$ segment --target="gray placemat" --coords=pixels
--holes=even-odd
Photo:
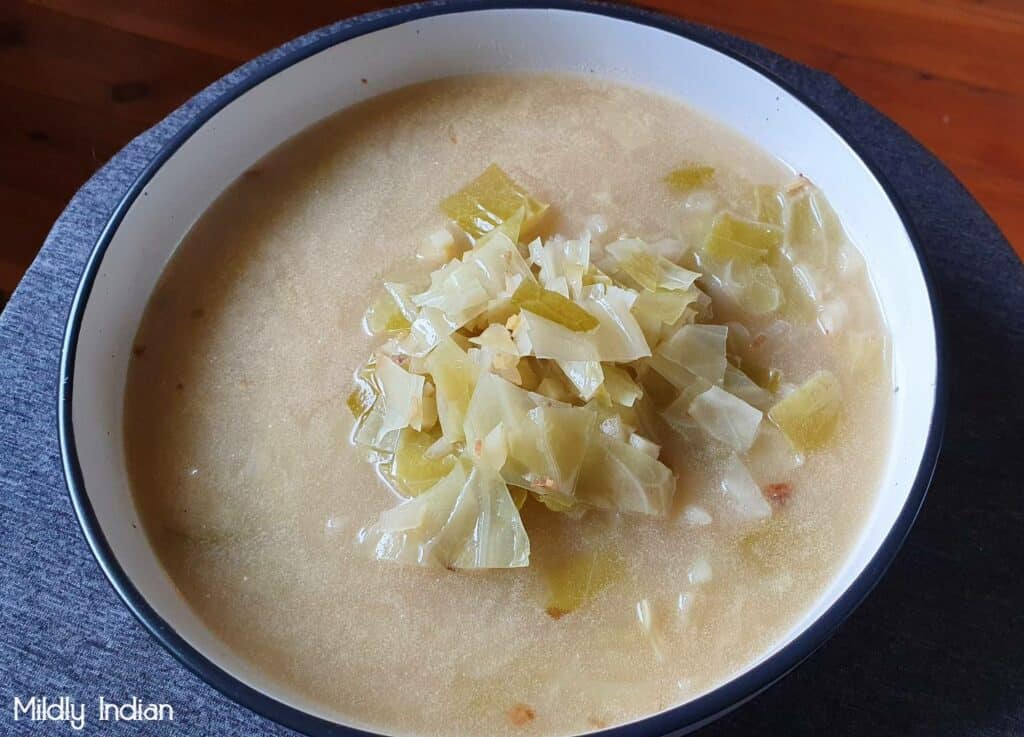
[[[1024,735],[1024,563],[1024,451],[1021,447],[1024,395],[1024,268],[991,220],[944,166],[897,126],[830,78],[751,44],[705,28],[689,26],[694,37],[713,41],[776,73],[817,104],[873,159],[901,195],[924,245],[941,292],[950,363],[951,401],[944,453],[925,508],[903,551],[877,590],[820,652],[777,686],[706,730],[709,735],[998,735]],[[91,709],[84,734],[289,735],[288,731],[232,703],[185,670],[155,643],[115,596],[84,543],[66,493],[57,442],[56,401],[60,345],[71,298],[88,255],[110,213],[147,161],[195,112],[235,83],[278,57],[347,24],[343,23],[308,35],[267,54],[218,81],[122,150],[79,191],[57,222],[0,320],[0,734],[71,732],[65,724],[12,721],[14,696],[67,695]],[[174,723],[98,723],[93,712],[99,698],[172,703]]]

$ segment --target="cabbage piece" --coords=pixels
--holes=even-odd
[[[464,439],[464,421],[477,380],[479,370],[469,357],[452,339],[448,338],[440,343],[428,354],[425,363],[435,385],[437,410],[438,416],[444,437],[453,443]]]
[[[783,291],[779,285],[771,268],[765,262],[749,263],[739,260],[734,260],[721,263],[707,258],[706,265],[710,277],[716,280],[721,289],[747,313],[757,316],[769,314],[778,310],[785,302]]]
[[[665,181],[673,190],[683,193],[687,193],[693,190],[708,185],[714,177],[715,171],[714,167],[690,164],[673,170],[666,176]]]
[[[838,218],[821,192],[814,187],[802,189],[790,202],[786,234],[787,248],[797,255],[799,260],[808,263],[816,268],[825,270],[832,266],[839,254],[841,245],[845,242],[846,237]]]
[[[585,232],[579,239],[569,240],[557,237],[542,244],[539,239],[529,244],[530,261],[540,269],[539,280],[544,287],[558,292],[553,286],[556,281],[563,280],[570,297],[576,300],[580,297],[585,277],[590,269],[591,240],[589,232]]]
[[[673,290],[689,290],[701,274],[683,268],[652,252],[651,248],[644,241],[637,239],[621,239],[606,246],[605,250],[614,258],[618,268],[643,289],[653,291],[658,289]]]
[[[767,410],[772,401],[771,393],[760,386],[742,371],[731,365],[727,365],[722,386],[724,390],[763,411]]]
[[[740,458],[733,452],[726,463],[721,482],[721,489],[724,493],[732,510],[744,519],[753,520],[765,519],[773,515],[771,506],[762,493],[759,487]]]
[[[497,231],[464,254],[461,260],[450,262],[430,275],[430,285],[425,291],[413,296],[411,301],[419,308],[432,307],[441,311],[457,326],[461,326],[489,309],[493,310],[502,302],[507,302],[517,287],[526,282],[533,282],[534,278],[529,266],[523,259],[515,243],[504,232]]]
[[[522,284],[512,296],[512,304],[545,319],[559,324],[574,332],[588,332],[600,326],[598,320],[579,305],[562,295],[547,289],[543,289],[535,282],[530,281]]]
[[[465,419],[465,435],[468,449],[474,450],[499,422],[505,429],[508,451],[507,460],[501,471],[502,478],[509,484],[526,488],[540,495],[557,495],[571,505],[579,469],[596,421],[596,415],[583,407],[560,406],[543,396],[528,392],[494,375],[480,376]]]
[[[634,432],[630,434],[628,441],[631,446],[655,459],[660,456],[661,446]]]
[[[760,222],[778,226],[783,226],[785,207],[785,196],[779,191],[768,185],[757,185],[755,189],[755,203],[756,217]]]
[[[520,321],[514,332],[517,348],[521,355],[531,355],[541,358],[562,361],[596,361],[600,360],[592,335],[576,332],[559,323],[545,318],[529,310],[524,310],[520,315]]]
[[[417,257],[423,261],[438,264],[448,262],[457,255],[455,239],[450,231],[445,228],[441,228],[432,232],[424,238],[417,252]]]
[[[593,433],[577,483],[576,498],[580,501],[599,508],[664,517],[669,510],[677,481],[669,468],[639,448],[602,432]]]
[[[639,398],[643,395],[643,391],[630,374],[624,369],[611,363],[603,365],[604,385],[612,402],[627,407],[632,407]]]
[[[373,379],[373,374],[375,370],[375,364],[371,363],[358,371],[355,380],[355,387],[348,397],[346,403],[354,417],[358,420],[364,417],[371,409],[377,401],[379,393]]]
[[[404,283],[392,281],[386,281],[383,285],[384,291],[392,300],[407,322],[411,323],[416,318],[417,312],[417,307],[412,300],[411,293],[413,289],[412,285]]]
[[[717,215],[703,246],[703,251],[714,258],[724,261],[735,260],[750,263],[763,262],[772,250],[776,250],[783,242],[783,232],[781,228],[769,224],[743,219],[727,211]]]
[[[806,271],[793,263],[789,256],[779,250],[769,256],[768,262],[776,281],[784,295],[784,305],[780,315],[789,321],[808,322],[816,318],[818,306],[818,293],[816,287]]]
[[[529,541],[515,504],[506,487],[497,474],[461,459],[441,481],[423,493],[381,514],[377,523],[360,531],[357,542],[379,559],[409,565],[458,569],[509,568],[529,566]]]
[[[752,475],[762,483],[776,482],[790,472],[803,465],[805,457],[794,448],[784,434],[773,423],[761,423],[754,442],[745,455],[745,462]]]
[[[885,335],[854,331],[848,331],[837,339],[837,349],[845,370],[853,376],[865,381],[877,380],[881,378],[882,370],[886,365],[888,349],[888,342]]]
[[[518,385],[522,383],[522,377],[517,367],[520,359],[517,347],[508,329],[499,324],[491,324],[478,336],[470,338],[470,342],[481,347],[477,349],[470,349],[469,354],[470,358],[483,370],[496,373]]]
[[[842,401],[840,384],[833,374],[826,370],[819,370],[795,390],[771,408],[767,415],[783,432],[798,451],[805,452],[821,447],[831,439],[838,425],[842,409]]]
[[[377,297],[364,314],[364,323],[369,333],[374,336],[399,334],[409,330],[410,322],[403,313],[393,296],[385,289]]]
[[[728,326],[688,324],[682,326],[678,331],[658,346],[656,353],[659,357],[686,369],[693,374],[715,384],[719,384],[723,381],[727,365],[726,350]],[[652,361],[652,366],[661,373],[659,367]],[[672,381],[672,376],[665,377]]]
[[[554,563],[547,563],[543,568],[543,576],[548,589],[546,611],[553,619],[558,619],[577,610],[592,601],[600,592],[625,577],[625,564],[618,556],[602,551],[582,551],[571,554],[566,558]]]
[[[596,394],[605,380],[605,375],[600,362],[596,361],[558,361],[557,364],[583,400],[588,401]]]
[[[642,325],[646,319],[660,324],[671,325],[676,323],[682,318],[687,307],[696,302],[700,294],[699,288],[694,287],[687,290],[675,290],[659,289],[655,291],[649,291],[645,290],[639,293],[632,307],[633,313]]]
[[[377,359],[376,368],[376,378],[381,390],[384,414],[376,439],[378,443],[390,432],[407,427],[412,427],[417,430],[422,430],[424,377],[413,374],[402,368],[386,355],[380,354]]]
[[[455,465],[456,457],[452,452],[436,457],[428,457],[427,451],[436,443],[437,437],[405,427],[400,433],[397,445],[387,474],[399,492],[408,497],[416,496],[423,493],[432,487],[449,473]]]
[[[584,295],[579,303],[598,320],[599,326],[594,332],[591,339],[596,351],[596,360],[623,363],[650,356],[651,352],[643,333],[631,311],[632,306],[637,296],[635,292],[614,286],[593,285],[584,289]]]
[[[626,362],[651,355],[648,345],[639,325],[629,310],[635,298],[635,293],[613,286],[594,285],[584,289],[584,297],[580,303],[598,322],[598,327],[590,333],[575,332],[561,324],[525,309],[521,314],[521,321],[515,332],[516,343],[521,354],[563,361],[601,361]]]
[[[717,386],[713,386],[692,399],[688,409],[690,416],[710,435],[734,450],[742,452],[750,448],[753,442],[763,415],[761,411]]]
[[[509,449],[508,436],[502,423],[498,423],[479,441],[474,444],[471,451],[473,460],[479,465],[489,468],[498,474],[507,462]]]
[[[439,309],[432,307],[422,307],[410,326],[408,336],[400,342],[401,351],[408,355],[419,357],[424,356],[439,343],[457,330],[459,325]]]
[[[694,373],[680,365],[666,358],[657,351],[645,362],[654,371],[644,378],[644,387],[650,391],[651,376],[656,375],[662,378],[677,390],[684,390],[698,380],[705,381],[697,377]],[[664,395],[662,391],[658,396]]]
[[[497,354],[509,355],[518,360],[518,352],[509,330],[501,324],[491,324],[478,336],[470,337],[469,341],[474,344],[490,350]]]
[[[492,163],[480,176],[457,192],[444,199],[440,206],[442,212],[473,238],[478,238],[491,231],[513,216],[522,208],[524,212],[523,231],[530,231],[538,224],[549,207],[533,198],[498,166]]]

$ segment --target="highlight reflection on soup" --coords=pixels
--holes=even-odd
[[[167,267],[140,325],[125,396],[127,454],[136,500],[150,538],[171,578],[202,621],[264,677],[329,717],[365,728],[420,735],[577,733],[628,721],[681,703],[729,679],[779,643],[824,590],[862,529],[886,458],[891,398],[886,333],[865,269],[820,191],[762,150],[676,102],[642,90],[572,76],[500,75],[443,80],[406,88],[348,109],[294,138],[246,172],[196,223]]]

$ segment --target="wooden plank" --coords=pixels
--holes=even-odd
[[[293,3],[263,0],[9,0],[0,5],[0,93],[5,113],[0,119],[0,218],[11,227],[0,259],[0,288],[11,291],[14,274],[26,266],[62,205],[98,166],[133,137],[238,64],[311,29],[351,15],[394,4],[372,0],[337,3],[321,0]],[[1017,0],[683,0],[647,0],[659,9],[727,30],[827,72],[903,126],[951,167],[996,219],[1019,252],[1024,253],[1024,143],[1024,3]]]
[[[236,66],[236,62],[226,57],[203,53],[111,28],[101,23],[76,18],[19,0],[13,0],[0,7],[0,27],[6,28],[7,43],[0,44],[0,83],[23,90],[103,111],[110,115],[151,125],[204,87]]]

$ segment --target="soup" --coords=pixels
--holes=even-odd
[[[819,191],[762,150],[681,104],[646,91],[575,76],[489,75],[441,80],[399,90],[345,110],[299,135],[244,173],[190,229],[155,289],[138,331],[125,397],[126,450],[136,503],[159,558],[186,601],[210,629],[276,687],[342,722],[397,735],[572,734],[625,722],[680,704],[726,681],[774,648],[823,592],[863,529],[887,455],[891,397],[885,328],[863,264]],[[584,432],[560,420],[542,430],[566,446],[607,444],[566,475],[525,469],[510,483],[511,427],[427,453],[442,437],[444,383],[424,367],[431,353],[395,347],[409,335],[397,300],[381,296],[383,283],[427,290],[431,269],[454,268],[499,234],[526,266],[512,313],[476,317],[436,339],[473,363],[474,382],[558,417],[597,416]],[[501,512],[445,550],[414,538],[423,516],[396,528],[387,510],[425,503],[454,468],[480,469],[497,436],[501,451],[488,490]],[[586,313],[571,327],[584,291],[595,304],[617,289],[642,335],[633,354],[577,363],[537,358],[540,316],[566,331],[550,351],[597,334]],[[481,226],[475,246],[438,207],[459,192],[472,197],[481,176],[525,202],[512,237],[501,218]],[[418,392],[416,408],[392,433],[363,431],[378,395],[383,364]],[[544,249],[586,255],[577,282],[543,276]],[[671,304],[665,319],[641,313],[654,294]],[[696,361],[697,344],[718,346],[709,361]],[[614,452],[631,462],[594,472]],[[506,336],[516,345],[512,361],[496,347]],[[480,338],[489,324],[496,343]]]

